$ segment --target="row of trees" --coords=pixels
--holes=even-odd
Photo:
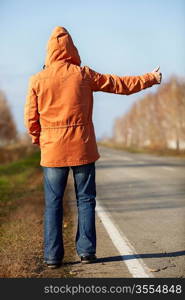
[[[117,119],[115,122],[113,134],[113,140],[128,147],[132,146],[137,147],[153,147],[164,149],[164,148],[185,149],[185,80],[173,76],[168,82],[161,85],[156,93],[152,93],[148,94],[134,104],[128,113]]]
[[[4,145],[16,139],[18,132],[17,134],[17,130],[15,122],[12,115],[11,110],[8,104],[5,94],[0,89],[0,146]]]

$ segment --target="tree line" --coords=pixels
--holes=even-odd
[[[134,103],[128,113],[125,114],[116,120],[113,129],[113,140],[118,143],[120,143],[127,147],[146,147],[162,149],[172,148],[178,150],[185,149],[185,80],[178,77],[171,77],[168,82],[162,84],[155,93],[149,93],[139,100]]]
[[[0,91],[0,145],[4,145],[16,139],[18,134],[15,122],[9,105],[5,95],[3,91],[1,89]]]

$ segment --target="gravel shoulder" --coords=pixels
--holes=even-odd
[[[119,253],[113,244],[99,217],[98,217],[96,213],[96,220],[97,242],[97,262],[89,264],[81,264],[79,258],[74,249],[75,256],[73,262],[71,262],[72,266],[71,272],[75,278],[128,278],[132,277],[122,259]],[[69,179],[69,186],[68,201],[73,212],[74,224],[72,238],[74,242],[75,239],[77,220],[77,214],[75,196],[73,185],[73,181],[72,174],[70,174]]]

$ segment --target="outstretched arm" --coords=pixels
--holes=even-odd
[[[32,143],[34,144],[38,144],[39,146],[39,138],[41,129],[39,120],[39,116],[37,102],[37,96],[34,89],[33,82],[32,78],[31,78],[29,83],[28,92],[27,94],[26,101],[24,109],[24,124],[27,129],[29,134],[32,138]]]
[[[125,76],[121,77],[116,75],[108,74],[101,74],[93,70],[86,66],[85,67],[85,72],[87,76],[91,83],[91,87],[93,91],[101,91],[111,93],[129,95],[135,93],[152,86],[152,85],[161,83],[160,82],[158,77],[159,71],[159,69],[156,69],[153,71],[140,76]]]

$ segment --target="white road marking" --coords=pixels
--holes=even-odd
[[[133,161],[133,159],[132,158],[123,156],[122,159],[126,161]]]
[[[175,170],[171,167],[163,167],[163,169],[170,170],[170,171],[174,171]]]
[[[116,158],[126,161],[133,161],[133,159],[129,157],[125,157],[124,155],[122,156],[123,155],[118,155],[117,153]]]
[[[126,237],[115,225],[111,219],[110,214],[106,213],[102,206],[100,205],[98,200],[97,199],[96,209],[97,213],[110,237],[113,243],[121,255],[123,260],[132,276],[135,278],[154,278],[153,274],[149,271],[147,267],[140,257],[140,259],[136,257],[137,254],[135,250]],[[126,256],[131,256],[129,255],[133,256],[130,260],[129,258],[125,260]]]
[[[127,157],[123,155],[116,154],[116,158],[118,158],[125,161],[133,161],[133,159],[129,157]],[[102,156],[104,157],[108,157],[112,158],[114,156],[112,154],[108,153],[107,153]]]

